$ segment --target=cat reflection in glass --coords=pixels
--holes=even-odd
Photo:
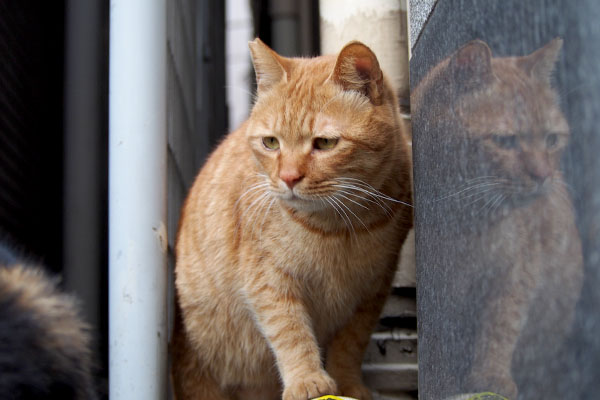
[[[582,263],[581,246],[569,193],[560,168],[561,158],[570,134],[567,122],[560,110],[557,93],[551,86],[551,76],[562,45],[562,39],[556,39],[525,57],[493,57],[487,43],[477,40],[468,43],[434,67],[418,85],[412,96],[413,128],[418,150],[414,161],[421,171],[414,176],[418,203],[424,207],[417,212],[417,239],[424,250],[419,262],[420,303],[420,385],[435,399],[458,393],[492,391],[513,399],[538,385],[547,384],[559,350],[571,326],[582,283]]]

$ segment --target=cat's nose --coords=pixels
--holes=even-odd
[[[528,157],[525,163],[526,170],[533,179],[539,182],[542,182],[548,179],[554,172],[550,163],[545,156],[533,155]]]
[[[285,182],[287,186],[291,189],[299,182],[301,181],[303,177],[298,170],[292,169],[284,169],[286,170],[281,170],[279,176],[281,180]]]

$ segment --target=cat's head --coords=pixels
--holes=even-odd
[[[413,103],[415,112],[414,121],[418,131],[426,132],[428,143],[420,147],[437,154],[433,155],[439,162],[443,181],[450,183],[461,193],[475,199],[477,193],[484,192],[491,196],[503,194],[506,198],[530,198],[546,192],[560,176],[560,158],[569,138],[569,127],[559,107],[558,97],[551,85],[550,78],[562,45],[562,39],[555,39],[529,55],[518,57],[492,57],[492,52],[486,43],[476,40],[467,43],[433,69],[416,90]],[[481,196],[482,201],[487,201],[486,196]]]
[[[458,98],[456,110],[470,141],[477,141],[482,158],[489,161],[489,173],[509,179],[515,184],[533,190],[547,182],[559,169],[561,153],[568,141],[569,127],[559,107],[557,97],[550,84],[550,76],[562,44],[561,39],[555,39],[540,49],[525,57],[492,58],[490,50],[485,43],[478,41],[471,42],[459,50],[452,58],[449,65],[461,87],[469,93]]]
[[[370,199],[364,191],[381,188],[392,169],[392,159],[396,157],[400,139],[400,123],[393,91],[386,82],[374,53],[362,43],[352,42],[346,45],[337,56],[324,56],[310,59],[281,57],[258,39],[249,44],[256,73],[258,93],[246,130],[248,144],[254,155],[258,172],[268,185],[271,193],[292,208],[311,210],[343,207],[331,205],[343,202],[353,206],[347,200],[366,204],[363,198]]]

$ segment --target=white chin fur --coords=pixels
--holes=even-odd
[[[287,206],[300,211],[317,211],[321,210],[326,207],[323,202],[316,198],[309,198],[299,195],[294,195],[291,190],[280,196],[280,198]]]

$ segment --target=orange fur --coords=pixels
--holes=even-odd
[[[339,55],[305,59],[282,58],[257,39],[250,44],[258,82],[258,98],[248,121],[229,135],[210,157],[194,183],[182,213],[177,242],[176,285],[181,317],[175,331],[173,379],[177,399],[221,399],[250,398],[303,400],[334,392],[369,400],[370,394],[361,382],[360,368],[363,352],[389,290],[399,250],[413,221],[411,207],[397,202],[411,203],[410,154],[393,91],[383,77],[375,56],[363,43],[350,42]],[[316,138],[338,139],[332,149],[322,150],[314,148]],[[281,148],[270,151],[262,142],[264,137],[275,137]]]

